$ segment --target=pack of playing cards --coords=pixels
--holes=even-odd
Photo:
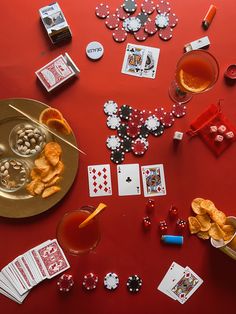
[[[39,245],[29,250],[23,254],[17,257],[0,271],[0,293],[18,303],[22,303],[31,289],[45,279],[50,279],[63,272],[70,267],[70,266],[63,252],[56,239],[46,241]]]
[[[62,41],[63,40],[70,39],[72,36],[70,28],[60,7],[58,3],[56,2],[44,7],[39,9],[39,13],[42,21],[50,39],[53,44],[55,44]]]
[[[51,91],[68,80],[77,75],[80,71],[68,54],[69,53],[65,53],[65,55],[61,55],[44,66],[40,69],[35,72],[36,75],[49,93]]]
[[[173,262],[166,273],[162,280],[157,289],[165,294],[174,300],[178,300],[183,305],[193,294],[201,285],[204,281],[189,267],[183,267],[175,262]]]

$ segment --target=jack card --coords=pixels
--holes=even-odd
[[[89,191],[90,197],[103,196],[111,196],[112,194],[111,176],[110,171],[110,165],[108,164],[104,164],[102,165],[96,165],[88,166],[88,171]]]
[[[141,166],[143,186],[144,192],[144,196],[146,197],[161,196],[166,195],[166,187],[164,173],[164,169],[163,164],[159,164],[155,165]]]
[[[117,167],[118,187],[118,194],[119,196],[132,195],[140,195],[141,193],[140,179],[140,175],[139,164],[128,164],[124,165],[118,165]]]

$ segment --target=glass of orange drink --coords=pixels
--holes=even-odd
[[[175,76],[175,80],[171,84],[169,91],[170,98],[177,103],[186,103],[191,99],[193,94],[201,93],[206,91],[213,87],[217,80],[219,75],[219,66],[217,61],[213,55],[208,52],[204,50],[193,50],[184,54],[179,60],[177,64]]]

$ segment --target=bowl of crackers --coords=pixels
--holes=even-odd
[[[212,246],[219,249],[234,259],[236,259],[236,217],[232,216],[226,216],[224,212],[216,208],[215,204],[211,200],[200,198],[195,198],[191,203],[192,210],[195,215],[189,216],[188,219],[189,229],[191,234],[194,234],[201,239],[205,240],[209,240]]]

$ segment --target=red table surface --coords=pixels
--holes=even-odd
[[[96,250],[88,255],[76,257],[68,256],[71,268],[68,272],[74,275],[75,285],[69,295],[61,295],[56,288],[56,279],[46,280],[33,289],[21,306],[0,295],[1,313],[19,313],[32,314],[36,309],[38,313],[63,313],[67,312],[112,314],[135,313],[140,314],[146,312],[150,314],[162,311],[166,313],[220,313],[235,307],[236,276],[235,261],[205,242],[186,232],[184,245],[180,247],[166,246],[161,245],[157,230],[159,220],[167,219],[170,231],[174,229],[174,223],[169,223],[168,210],[172,203],[179,208],[180,215],[184,220],[191,214],[190,205],[193,198],[201,197],[213,200],[217,207],[229,215],[235,215],[235,167],[236,145],[233,145],[217,159],[197,136],[190,141],[186,135],[176,151],[173,147],[173,131],[185,131],[189,128],[190,122],[210,104],[223,99],[222,105],[223,111],[232,122],[236,124],[236,94],[235,86],[227,85],[224,79],[224,72],[229,65],[235,63],[236,38],[235,33],[235,0],[224,1],[216,0],[217,13],[209,29],[205,32],[200,25],[212,1],[207,0],[189,1],[171,0],[172,11],[179,17],[179,22],[170,41],[164,42],[156,35],[141,44],[161,48],[157,74],[155,79],[143,79],[121,74],[121,69],[127,43],[140,44],[129,33],[127,41],[118,45],[112,38],[112,32],[104,25],[104,21],[95,17],[95,8],[99,1],[77,1],[73,0],[59,1],[73,34],[72,42],[53,46],[45,33],[39,18],[38,9],[48,4],[47,1],[1,0],[1,26],[0,72],[1,76],[0,98],[31,98],[43,102],[60,110],[69,122],[76,136],[79,146],[87,155],[80,155],[78,174],[72,188],[58,205],[44,213],[31,218],[21,219],[0,218],[0,269],[21,253],[46,240],[55,238],[56,227],[60,218],[65,212],[88,204],[96,206],[101,200],[109,206],[101,215],[100,220],[102,232],[102,239]],[[107,128],[102,106],[106,100],[113,99],[120,105],[125,103],[139,109],[151,110],[162,105],[167,111],[171,109],[172,103],[168,96],[168,87],[173,77],[176,63],[183,52],[184,44],[202,37],[208,35],[211,43],[209,50],[218,60],[220,67],[220,77],[213,89],[205,93],[194,96],[187,106],[187,115],[180,119],[159,138],[148,137],[150,146],[144,157],[138,159],[131,154],[126,154],[125,164],[138,163],[142,166],[162,163],[164,167],[168,195],[155,198],[156,204],[150,232],[144,233],[141,225],[147,199],[143,195],[118,197],[117,185],[116,165],[110,161],[110,155],[105,143],[107,136],[115,133]],[[205,282],[183,306],[157,290],[158,285],[173,260],[184,266],[190,266]],[[36,79],[35,71],[59,55],[67,51],[81,71],[78,79],[49,95]],[[88,191],[87,165],[111,164],[113,195],[109,197],[90,198]],[[99,62],[92,62],[86,57],[85,50],[88,43],[95,40],[101,42],[106,50],[103,57]],[[99,275],[99,284],[96,291],[88,293],[82,289],[82,277],[91,270]],[[115,271],[120,277],[120,287],[112,293],[103,288],[103,279],[106,272]],[[131,295],[126,288],[126,280],[130,274],[138,274],[143,280],[143,287],[137,295]],[[117,0],[107,1],[112,12],[123,3]]]

